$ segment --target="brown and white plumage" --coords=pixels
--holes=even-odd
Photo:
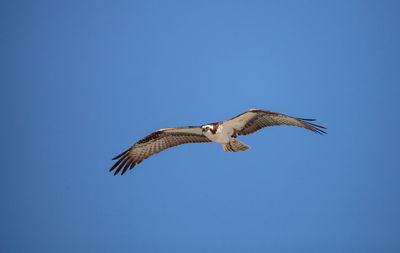
[[[247,135],[259,130],[262,128],[270,126],[283,125],[295,126],[304,128],[310,130],[319,134],[326,134],[326,132],[321,130],[326,128],[309,122],[309,121],[313,121],[316,119],[308,119],[291,117],[284,114],[274,112],[265,110],[255,109],[251,109],[231,119],[224,122],[224,124],[229,125],[235,129],[238,135]]]
[[[212,142],[208,138],[203,135],[201,127],[189,126],[187,127],[183,127],[160,129],[147,136],[140,140],[130,148],[112,160],[119,159],[110,170],[110,172],[116,168],[114,175],[118,174],[122,169],[121,176],[126,172],[128,168],[131,169],[137,164],[141,163],[145,159],[164,150],[181,144],[190,143]]]
[[[171,128],[167,128],[158,130],[140,140],[130,148],[113,159],[119,159],[109,171],[115,170],[114,176],[121,171],[121,175],[141,162],[145,159],[168,148],[182,144],[189,143],[218,142],[222,144],[224,151],[229,152],[245,151],[250,147],[236,139],[236,135],[248,135],[265,127],[279,125],[285,125],[301,127],[312,131],[319,134],[325,134],[324,127],[311,123],[314,119],[295,118],[282,114],[264,110],[255,109],[251,109],[229,120],[200,126],[195,126]]]

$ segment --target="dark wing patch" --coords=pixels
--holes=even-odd
[[[241,129],[237,131],[237,134],[242,135],[247,135],[259,130],[265,127],[279,125],[285,125],[301,127],[310,130],[319,134],[327,134],[323,129],[327,129],[325,127],[311,123],[309,122],[315,119],[308,119],[291,117],[286,115],[270,111],[254,109],[248,111],[254,113],[255,113],[246,123]]]
[[[122,176],[128,169],[132,169],[133,167],[149,157],[171,147],[187,143],[194,143],[211,142],[208,138],[203,135],[200,127],[180,127],[178,128],[173,128],[161,129],[156,131],[140,140],[130,148],[121,154],[112,159],[119,159],[109,171],[111,172],[115,169],[114,175],[116,175],[121,171]]]

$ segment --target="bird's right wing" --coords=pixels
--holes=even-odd
[[[190,143],[212,142],[207,137],[203,135],[201,127],[195,126],[191,126],[187,127],[182,127],[161,129],[156,131],[140,140],[130,148],[113,159],[119,159],[110,170],[110,172],[116,169],[114,175],[118,174],[122,169],[121,176],[126,172],[128,168],[131,169],[137,164],[138,164],[149,157],[164,150],[181,144]]]

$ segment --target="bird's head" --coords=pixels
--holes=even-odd
[[[214,128],[213,127],[212,125],[206,125],[202,126],[202,131],[203,133],[210,132],[212,132],[210,131]]]

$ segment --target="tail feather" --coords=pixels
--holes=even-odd
[[[225,152],[233,152],[233,150],[230,143],[223,143],[222,145]]]
[[[232,138],[231,142],[227,143],[223,143],[223,148],[225,152],[231,152],[244,151],[249,149],[250,147],[247,145],[241,142],[235,138]]]

